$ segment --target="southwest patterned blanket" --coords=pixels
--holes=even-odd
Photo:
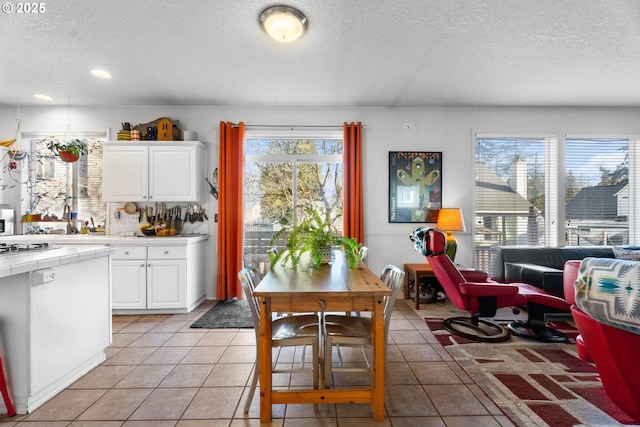
[[[603,323],[638,334],[640,334],[640,262],[606,258],[585,258],[581,263],[578,276],[574,284],[576,291],[576,305],[582,310],[593,318]]]

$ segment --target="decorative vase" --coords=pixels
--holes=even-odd
[[[329,264],[332,260],[332,247],[325,247],[322,253],[322,264]]]
[[[60,159],[65,162],[72,163],[78,160],[79,159],[79,155],[74,155],[69,153],[65,151],[60,151],[59,154]]]

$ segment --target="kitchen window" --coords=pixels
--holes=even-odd
[[[272,237],[284,226],[295,224],[297,220],[295,207],[300,205],[311,206],[321,211],[328,210],[332,217],[339,216],[335,223],[337,229],[342,231],[343,183],[343,172],[342,161],[343,147],[342,134],[330,133],[310,136],[303,136],[296,138],[287,137],[248,135],[245,140],[244,227],[244,265],[254,265],[264,272],[268,265],[267,251]]]
[[[106,132],[88,132],[74,133],[74,138],[82,139],[87,145],[87,152],[74,163],[65,163],[48,149],[45,137],[56,134],[49,132],[39,132],[35,134],[23,134],[23,140],[28,139],[30,143],[31,160],[27,169],[30,178],[25,181],[23,190],[26,194],[22,208],[23,213],[39,213],[44,216],[53,215],[62,218],[65,204],[72,206],[72,210],[77,213],[77,219],[88,222],[93,217],[95,224],[103,224],[105,220],[105,203],[101,202],[102,148],[102,142],[106,141]],[[66,228],[54,223],[48,224],[43,222],[26,225],[27,229],[19,230],[23,232],[46,232],[56,228]]]

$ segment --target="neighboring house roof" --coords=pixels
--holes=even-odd
[[[567,203],[566,210],[566,218],[570,220],[572,219],[597,220],[615,220],[618,215],[616,194],[627,185],[627,180],[618,184],[588,187],[582,189]]]
[[[493,215],[528,215],[531,204],[529,201],[516,192],[493,171],[481,162],[476,162],[476,215],[484,216]]]

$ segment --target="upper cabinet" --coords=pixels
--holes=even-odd
[[[206,193],[204,185],[205,177],[206,148],[203,143],[193,141],[167,142],[105,142],[103,148],[102,201],[158,202],[162,201],[175,202],[200,202]]]

